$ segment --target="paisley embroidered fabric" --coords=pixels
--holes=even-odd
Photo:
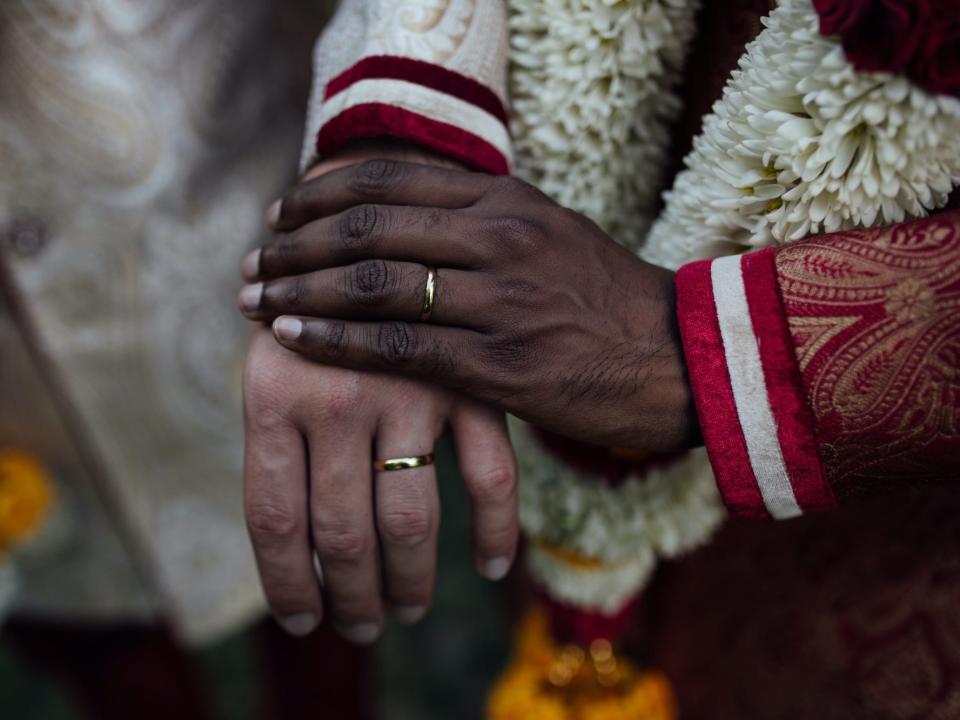
[[[823,236],[779,250],[775,259],[779,285],[807,399],[815,417],[817,444],[827,478],[840,502],[864,491],[952,480],[960,473],[960,211],[891,227]]]

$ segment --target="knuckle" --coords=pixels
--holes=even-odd
[[[399,180],[402,173],[401,166],[397,161],[382,159],[372,159],[357,165],[350,182],[353,190],[364,195],[377,195],[387,191]]]
[[[568,231],[572,229],[585,234],[591,234],[597,231],[597,226],[585,216],[570,208],[551,203],[549,207],[544,209],[543,216],[547,225],[550,227]]]
[[[521,193],[526,193],[531,186],[527,183],[518,177],[513,175],[501,177],[497,179],[497,190],[502,193],[511,197]]]
[[[514,252],[526,252],[535,249],[544,238],[544,232],[538,223],[524,216],[518,215],[505,215],[496,217],[488,222],[487,234],[493,238],[498,244],[505,246],[505,249]]]
[[[524,306],[543,297],[543,293],[537,284],[524,277],[506,277],[495,280],[494,288],[501,302],[508,306],[519,305]]]
[[[506,465],[502,465],[473,475],[464,479],[472,495],[480,503],[497,503],[510,500],[514,495],[516,490],[517,476],[515,469]]]
[[[442,208],[426,207],[414,209],[413,215],[424,233],[431,234],[438,233],[446,230],[450,223],[452,218],[451,212]]]
[[[426,508],[410,508],[394,508],[385,512],[382,517],[380,530],[383,540],[390,544],[408,548],[418,547],[429,541],[434,536],[435,526],[430,514]]]
[[[256,544],[285,544],[298,538],[303,532],[303,521],[295,511],[274,501],[264,500],[252,500],[247,504],[246,513],[246,520],[249,533]]]
[[[378,358],[387,365],[397,365],[407,362],[416,354],[416,336],[412,328],[408,323],[400,322],[388,322],[381,325],[377,333],[375,348]]]
[[[371,546],[370,540],[364,533],[357,531],[355,527],[342,520],[331,520],[328,513],[315,511],[313,515],[313,540],[316,551],[321,560],[330,560],[348,562],[358,562],[366,556]]]
[[[267,307],[275,300],[282,304],[283,309],[288,312],[301,309],[308,294],[307,282],[305,276],[296,276],[273,283],[268,284],[263,294],[263,302]]]
[[[262,366],[254,364],[249,358],[245,369],[244,388],[244,395],[245,405],[250,415],[255,415],[262,410],[277,406],[278,402],[284,398],[283,388],[275,381],[271,375],[263,371]]]
[[[301,211],[309,208],[314,205],[313,182],[309,182],[301,183],[290,189],[282,199],[281,208],[284,215],[294,215]]]
[[[244,398],[244,411],[247,420],[253,428],[262,431],[269,431],[288,424],[285,412],[290,400],[289,390],[273,370],[264,363],[249,358],[245,371],[243,394]]]
[[[343,356],[346,352],[348,344],[347,330],[346,323],[342,321],[333,321],[325,324],[323,331],[319,333],[316,339],[317,344],[322,353],[330,357],[338,357]]]
[[[297,232],[279,235],[273,242],[262,249],[260,263],[261,273],[272,274],[279,274],[293,263],[302,251],[302,241]]]
[[[538,202],[549,199],[539,189],[527,182],[515,176],[506,176],[498,179],[497,187],[497,191],[508,198],[515,200],[519,198],[529,201],[536,201]]]
[[[344,212],[338,224],[338,235],[341,245],[346,249],[355,251],[369,248],[379,234],[383,219],[383,210],[372,204],[363,204],[351,208]]]
[[[520,333],[515,331],[500,334],[491,338],[481,346],[480,357],[484,364],[505,373],[517,373],[525,369],[531,361],[533,353],[527,339]]]
[[[379,304],[385,300],[390,291],[395,285],[395,274],[388,263],[382,260],[366,260],[355,265],[347,275],[346,294],[351,302],[361,305],[374,305]]]
[[[359,399],[359,394],[355,385],[352,385],[328,392],[323,402],[324,413],[328,421],[345,423],[356,416]]]

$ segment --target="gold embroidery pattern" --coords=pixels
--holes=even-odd
[[[960,458],[960,213],[945,213],[934,218],[885,228],[834,234],[784,248],[777,255],[779,280],[809,402],[817,418],[820,448],[830,480],[841,495],[857,490],[863,480],[875,488],[878,481],[939,481]]]

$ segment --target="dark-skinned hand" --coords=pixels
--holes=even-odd
[[[278,237],[260,253],[255,274],[261,284],[246,293],[248,317],[273,321],[274,335],[283,346],[320,363],[358,369],[389,371],[442,384],[564,436],[604,445],[672,452],[698,443],[699,431],[688,385],[676,320],[673,273],[637,259],[583,216],[562,207],[522,181],[403,162],[373,161],[329,173],[295,188],[283,198],[274,222]],[[430,323],[420,322],[428,268],[437,268],[438,286]]]

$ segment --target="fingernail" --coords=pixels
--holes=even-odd
[[[248,281],[253,281],[259,276],[260,270],[260,259],[262,250],[258,248],[247,255],[243,260],[241,264],[241,274],[244,279]]]
[[[407,624],[413,624],[421,620],[426,613],[426,607],[421,605],[416,606],[394,606],[391,610],[395,618],[402,623]]]
[[[278,339],[291,341],[299,338],[303,330],[303,324],[301,320],[291,317],[279,317],[274,322],[273,326],[274,332]]]
[[[511,559],[507,557],[499,557],[487,561],[484,566],[483,573],[486,578],[492,581],[498,581],[504,578],[509,572],[511,565]]]
[[[241,309],[248,312],[257,310],[260,306],[264,288],[263,283],[256,283],[256,284],[244,286],[239,295],[239,302]]]
[[[360,645],[367,645],[372,643],[380,636],[380,629],[379,625],[372,623],[366,623],[348,626],[338,626],[337,629],[341,636],[352,643]]]
[[[306,636],[315,630],[319,623],[316,615],[312,613],[301,613],[279,619],[281,626],[291,635],[298,637]]]
[[[271,204],[267,210],[266,215],[267,223],[272,227],[276,225],[280,217],[282,200],[278,199]]]

